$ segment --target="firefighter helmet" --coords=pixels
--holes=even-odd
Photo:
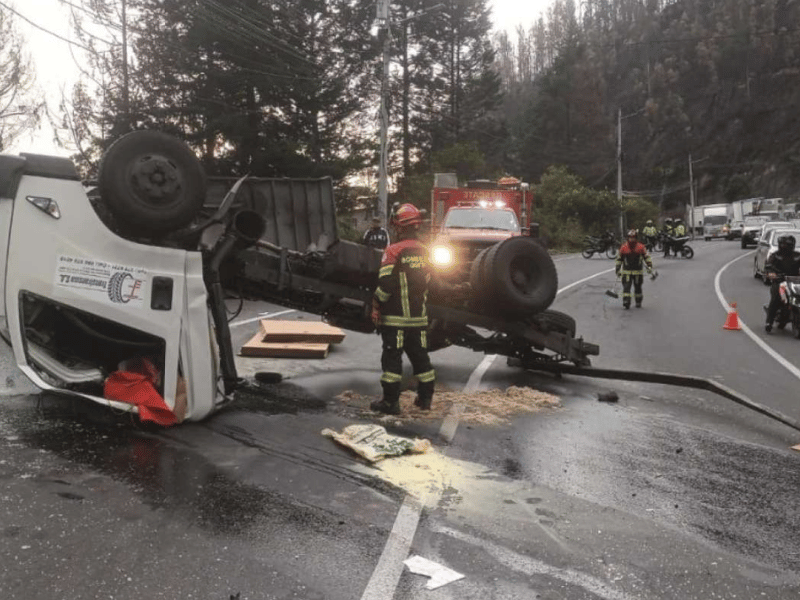
[[[646,225],[652,225],[653,223],[652,219],[648,219],[646,222]]]
[[[627,237],[629,238],[634,237],[632,238],[637,238],[638,236],[637,230],[636,229],[632,229],[627,232]]]
[[[422,224],[422,217],[418,207],[407,203],[402,205],[397,209],[392,218],[392,222],[396,227],[401,228]]]
[[[667,217],[665,220],[665,224],[672,224],[673,220],[672,218]]]

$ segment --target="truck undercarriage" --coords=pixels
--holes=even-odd
[[[192,152],[176,139],[155,132],[139,131],[120,138],[104,154],[97,196],[88,197],[70,160],[32,155],[0,156],[0,297],[0,333],[12,346],[18,366],[39,388],[78,396],[136,413],[137,404],[107,397],[107,378],[134,360],[145,359],[157,373],[150,381],[170,411],[181,412],[180,419],[200,420],[228,401],[239,383],[224,304],[226,293],[271,302],[312,313],[344,329],[373,332],[369,312],[382,252],[339,238],[331,179],[272,179],[206,180]],[[428,307],[432,350],[454,345],[530,363],[587,365],[600,348],[577,337],[575,320],[549,308],[558,285],[554,266],[545,249],[532,237],[515,237],[479,252],[470,271],[472,293],[437,293],[434,281]]]

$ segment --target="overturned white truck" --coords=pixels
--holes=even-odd
[[[103,154],[96,196],[88,195],[71,160],[32,154],[0,155],[0,336],[12,346],[17,366],[41,389],[83,398],[142,415],[147,405],[108,395],[110,377],[130,364],[144,361],[152,386],[176,422],[203,419],[232,398],[241,381],[237,375],[224,302],[226,290],[317,314],[338,327],[370,332],[369,308],[381,252],[338,238],[332,180],[248,178],[208,181],[192,151],[177,139],[154,131],[138,131],[120,138]],[[505,355],[521,365],[568,363],[584,367],[599,348],[576,337],[576,323],[570,316],[548,309],[557,291],[556,269],[546,250],[532,237],[516,237],[481,250],[474,261],[470,276],[474,293],[462,296],[432,294],[429,300],[430,334],[433,349],[454,344],[482,352]]]

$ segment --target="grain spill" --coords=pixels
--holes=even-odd
[[[555,395],[525,387],[512,386],[504,390],[488,390],[469,393],[453,391],[436,391],[431,411],[422,411],[413,404],[416,394],[412,391],[406,391],[401,394],[400,401],[402,414],[395,418],[407,418],[421,420],[442,420],[454,406],[463,405],[464,409],[459,421],[472,424],[497,425],[507,423],[515,415],[537,412],[546,409],[552,409],[560,406],[560,399]],[[350,407],[368,411],[370,402],[379,398],[365,396],[352,391],[346,391],[335,397],[338,401]]]

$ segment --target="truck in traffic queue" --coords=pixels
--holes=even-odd
[[[703,234],[704,240],[708,241],[712,239],[727,237],[730,229],[730,224],[733,217],[733,211],[731,205],[727,203],[701,205],[703,216]]]
[[[140,130],[123,135],[106,148],[101,161],[96,190],[90,197],[71,159],[36,154],[0,155],[0,337],[11,346],[16,366],[41,390],[90,401],[164,425],[202,420],[235,398],[234,393],[247,383],[238,376],[225,299],[230,297],[275,303],[316,315],[332,325],[369,334],[375,331],[370,312],[383,252],[339,237],[332,178],[209,178],[193,150],[179,139],[157,131]],[[427,337],[430,351],[453,345],[488,354],[499,354],[523,368],[548,367],[567,362],[585,368],[600,348],[576,336],[577,324],[570,315],[550,309],[558,289],[556,267],[545,247],[529,235],[531,201],[527,191],[513,185],[463,196],[487,211],[478,216],[504,216],[513,227],[467,217],[448,228],[469,230],[468,238],[481,241],[483,249],[471,262],[465,294],[437,293],[436,279],[449,276],[447,268],[432,268]],[[453,212],[460,192],[453,187],[450,198],[434,195]],[[479,205],[493,199],[494,208]]]
[[[533,203],[533,194],[528,185],[513,177],[502,178],[497,181],[482,180],[470,181],[464,186],[459,186],[455,173],[437,173],[434,177],[434,186],[431,191],[430,228],[431,257],[434,263],[446,273],[446,277],[452,281],[469,281],[469,267],[481,252],[510,237],[536,235],[539,227],[534,223],[531,227]]]

